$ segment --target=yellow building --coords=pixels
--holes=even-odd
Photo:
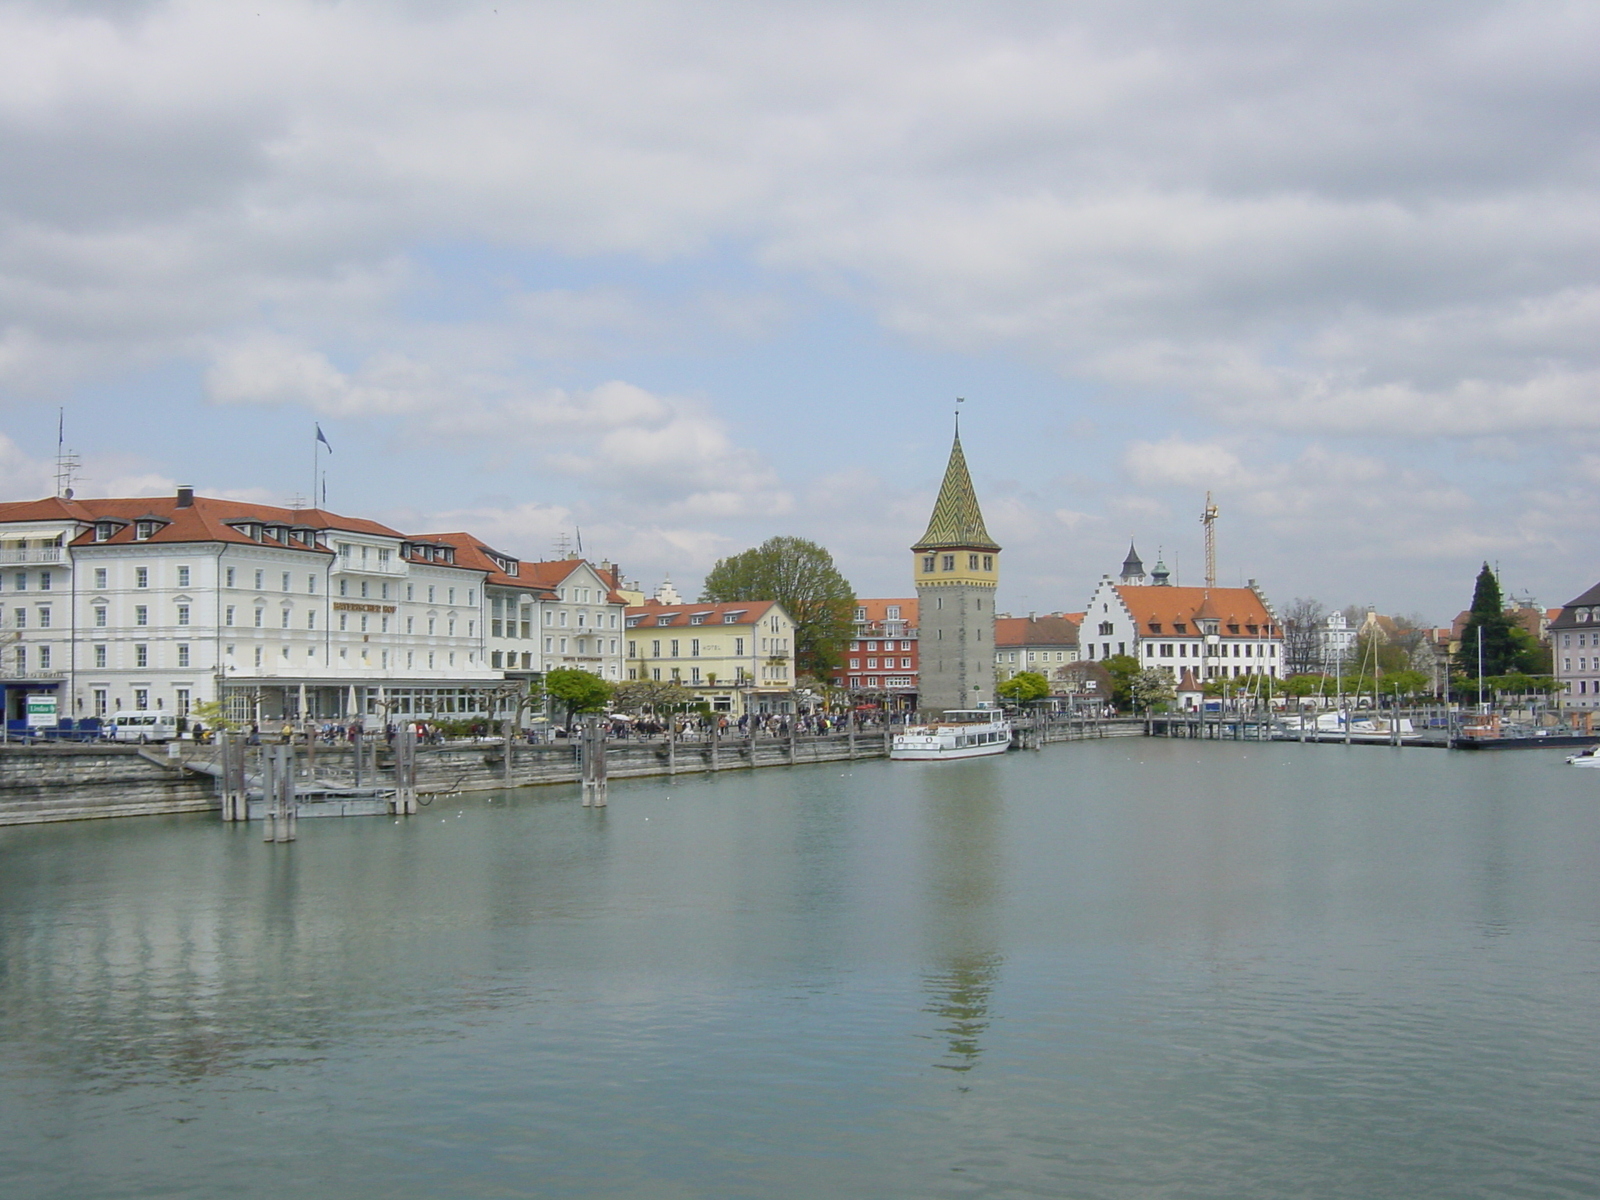
[[[670,604],[652,600],[626,609],[626,679],[679,683],[717,712],[737,714],[794,712],[794,621],[780,605],[772,601]]]

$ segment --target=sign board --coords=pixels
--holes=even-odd
[[[36,694],[25,697],[27,726],[31,729],[46,728],[55,728],[58,724],[57,697],[52,694]]]

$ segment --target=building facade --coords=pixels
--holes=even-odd
[[[994,702],[994,600],[998,582],[1000,549],[987,532],[957,434],[927,530],[913,547],[913,575],[918,595],[921,658],[919,708],[933,714],[953,709],[963,709]]]
[[[587,670],[613,683],[624,679],[623,643],[627,603],[616,589],[622,584],[617,567],[607,562],[594,564],[577,557],[548,561],[526,562],[492,548],[468,533],[433,534],[434,540],[454,547],[456,563],[484,572],[486,652],[490,669],[504,672],[508,677],[539,675],[561,667]]]
[[[855,699],[897,709],[915,707],[919,674],[919,648],[918,601],[914,598],[857,599],[851,640],[847,643],[844,657],[830,677],[834,687],[849,691]]]
[[[1283,633],[1271,606],[1252,580],[1246,588],[1219,588],[1121,585],[1106,574],[1096,588],[1084,617],[1079,637],[1085,659],[1101,661],[1119,655],[1133,656],[1142,667],[1167,667],[1177,679],[1186,667],[1203,683],[1224,678],[1283,677]]]
[[[1554,674],[1560,688],[1556,695],[1562,707],[1578,709],[1600,708],[1600,583],[1563,606],[1547,626],[1552,648]]]
[[[1056,613],[1042,616],[1030,614],[1026,617],[997,616],[995,624],[995,673],[997,682],[1002,682],[1021,672],[1030,671],[1043,675],[1055,685],[1066,681],[1070,676],[1065,667],[1079,660],[1079,625],[1066,614]]]
[[[679,683],[715,711],[733,715],[794,712],[794,623],[782,606],[773,601],[665,604],[653,599],[625,610],[625,647],[627,680]]]
[[[184,487],[172,497],[92,500],[58,499],[0,505],[4,675],[8,718],[16,718],[16,692],[53,692],[62,717],[101,717],[126,708],[186,713],[200,701],[223,700],[235,719],[323,718],[378,714],[450,715],[478,711],[480,693],[499,678],[484,659],[483,572],[455,562],[455,548],[358,518],[206,498]]]

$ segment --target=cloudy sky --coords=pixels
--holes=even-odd
[[[177,484],[280,504],[312,490],[313,421],[331,441],[328,505],[416,532],[467,527],[512,554],[546,557],[563,530],[652,587],[666,572],[688,592],[715,558],[781,532],[822,540],[863,594],[900,594],[948,451],[953,397],[964,395],[963,438],[992,532],[1005,547],[1002,608],[1078,608],[1135,536],[1148,564],[1160,549],[1183,583],[1202,580],[1199,509],[1215,493],[1222,581],[1447,619],[1466,603],[1480,561],[1499,563],[1506,587],[1558,604],[1600,579],[1593,532],[1600,493],[1600,5],[1576,3],[1080,0],[1074,3],[527,3],[64,0],[0,5],[0,499],[51,494],[59,407],[83,464],[80,495],[161,493]]]

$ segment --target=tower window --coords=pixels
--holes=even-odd
[[[983,571],[993,571],[993,555],[983,555]]]
[[[955,554],[947,554],[943,555],[942,570],[947,571],[953,571],[955,568]]]
[[[969,554],[969,560],[968,569],[974,571],[979,570],[979,555],[975,554]]]
[[[930,555],[923,558],[923,569],[925,573],[932,573],[935,569],[935,557]]]

